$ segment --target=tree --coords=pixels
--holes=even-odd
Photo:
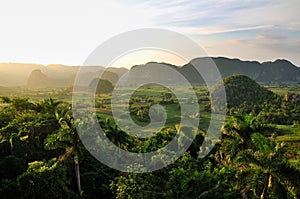
[[[67,158],[72,157],[74,165],[76,182],[77,182],[77,188],[79,193],[81,193],[80,171],[79,166],[79,154],[81,153],[80,148],[80,140],[76,130],[76,127],[74,123],[74,119],[70,108],[67,108],[57,112],[56,116],[61,126],[59,130],[56,132],[48,136],[45,143],[45,148],[48,149],[56,149],[60,148],[65,149],[64,159],[69,159]]]
[[[1,110],[0,117],[0,128],[2,128],[9,124],[9,122],[11,122],[16,116],[16,112],[14,108],[10,107],[5,107],[5,108]]]
[[[27,199],[25,198],[31,199],[46,198],[44,199],[51,198],[78,198],[75,193],[68,189],[68,186],[70,183],[66,176],[66,169],[62,166],[60,162],[54,159],[48,162],[36,161],[29,164],[29,167],[26,172],[19,176],[17,180],[17,184],[21,192],[22,198]]]
[[[3,103],[11,103],[11,99],[8,97],[2,96],[4,97],[0,97],[0,99],[1,99]]]
[[[19,189],[15,180],[3,179],[0,183],[0,198],[3,199],[20,198],[21,198],[21,193]]]
[[[295,197],[300,197],[300,171],[290,165],[288,161],[283,156],[285,148],[284,143],[276,143],[274,139],[269,139],[258,133],[253,133],[251,137],[254,148],[244,150],[238,153],[236,160],[237,166],[241,169],[239,174],[241,191],[245,198],[250,195],[262,198],[287,198],[289,192]]]
[[[228,182],[235,180],[234,172],[228,168],[220,167],[222,168],[216,168],[209,162],[205,162],[199,159],[195,159],[186,152],[183,156],[171,165],[161,170],[148,173],[144,173],[140,174],[132,173],[118,177],[110,184],[112,190],[116,198],[240,198],[238,191],[234,186],[234,183]]]
[[[114,124],[115,125],[110,124],[108,120],[105,120],[108,122],[105,128],[106,128],[105,133],[108,138],[116,145],[119,147],[117,148],[119,151],[119,148],[127,148],[126,143],[127,139],[127,134],[123,131],[116,125]]]
[[[170,101],[172,97],[172,94],[167,92],[167,93],[164,94],[164,100],[166,101]]]
[[[235,114],[229,121],[225,123],[221,130],[222,132],[222,138],[219,143],[216,156],[215,156],[217,160],[221,162],[227,167],[232,158],[234,158],[238,152],[252,147],[251,134],[255,133],[260,133],[266,135],[270,135],[275,132],[275,129],[267,125],[261,124],[263,123],[258,122],[254,116],[250,114],[249,115]]]
[[[27,168],[27,164],[25,160],[16,156],[12,155],[10,155],[6,157],[1,161],[0,162],[0,180],[3,179],[9,179],[13,180],[17,178],[17,176],[23,173]]]
[[[138,110],[136,115],[138,120],[144,122],[148,122],[150,121],[149,112],[149,108],[147,107],[140,107],[140,109]]]
[[[126,198],[143,198],[147,199],[158,198],[165,198],[165,194],[164,187],[161,185],[165,185],[166,179],[164,179],[160,176],[158,175],[154,175],[156,174],[151,172],[149,173],[143,173],[139,174],[135,173],[128,173],[127,175],[123,175],[116,178],[110,185],[112,191],[115,195],[115,198],[119,199]]]
[[[2,139],[4,140],[0,140],[0,159],[2,159],[11,154],[11,145],[8,139]]]
[[[32,110],[36,107],[35,106],[33,103],[29,102],[29,98],[13,98],[11,101],[12,106],[18,111],[20,112],[26,110]]]
[[[56,113],[58,106],[63,102],[59,101],[58,101],[52,98],[45,98],[47,99],[43,99],[37,106],[41,109],[42,112],[51,114],[55,115],[55,111]]]
[[[15,118],[11,121],[4,127],[0,129],[0,133],[6,140],[10,140],[10,142],[12,149],[12,153],[24,158],[28,161],[40,160],[45,158],[45,153],[50,153],[44,150],[44,141],[51,132],[58,130],[59,126],[55,116],[47,113],[42,113],[31,110],[26,110],[17,114],[16,114]]]

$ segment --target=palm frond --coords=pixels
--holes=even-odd
[[[255,152],[251,149],[247,149],[247,150],[240,151],[237,155],[237,157],[235,159],[236,162],[239,163],[245,164],[247,165],[261,167],[261,166],[265,167],[264,166],[257,158],[257,156],[255,156]]]
[[[297,168],[293,167],[290,163],[286,162],[281,162],[277,165],[277,169],[272,170],[272,174],[280,183],[285,185],[295,196],[299,197],[300,195],[300,180],[299,182],[300,176],[300,172]]]

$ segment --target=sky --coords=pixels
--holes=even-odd
[[[300,67],[300,14],[299,10],[300,4],[299,0],[242,0],[175,0],[171,1],[161,0],[142,1],[138,0],[113,0],[109,1],[99,0],[88,0],[84,1],[74,0],[47,0],[43,1],[37,0],[11,0],[0,2],[0,62],[13,62],[47,64],[81,65],[92,51],[103,42],[120,33],[141,28],[161,28],[174,31],[186,35],[195,41],[206,51],[209,56],[222,56],[244,60],[271,61],[278,59],[286,59]],[[183,64],[179,60],[173,59],[175,64]],[[153,59],[154,55],[149,57]]]

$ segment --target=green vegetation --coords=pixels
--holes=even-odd
[[[183,116],[194,120],[194,125],[190,127],[180,127],[181,111],[179,100],[169,89],[158,85],[145,85],[137,89],[130,98],[129,109],[130,116],[137,125],[146,126],[150,121],[150,111],[156,123],[166,118],[164,126],[151,138],[139,138],[129,135],[117,126],[112,116],[110,93],[97,93],[95,102],[98,121],[107,137],[117,146],[124,150],[135,152],[150,152],[165,146],[179,133],[189,132],[190,128],[199,125],[195,139],[186,152],[178,160],[164,168],[153,172],[140,174],[120,172],[110,168],[96,160],[85,148],[81,142],[77,133],[76,125],[82,125],[84,121],[75,120],[72,115],[71,104],[71,89],[33,91],[20,89],[18,94],[7,93],[1,97],[0,116],[0,198],[300,198],[300,134],[299,115],[300,107],[297,95],[300,89],[294,85],[293,90],[289,90],[289,86],[284,88],[276,87],[275,93],[264,88],[245,76],[233,76],[224,80],[228,101],[228,115],[222,129],[220,129],[221,135],[212,151],[204,158],[199,158],[200,152],[210,147],[202,145],[210,120],[210,97],[205,86],[193,86],[198,99],[187,98],[181,99],[189,108],[194,103],[199,103],[199,110],[189,109]],[[149,163],[154,164],[164,159],[158,155]],[[166,115],[162,109],[150,109],[154,104],[158,104],[166,110]],[[177,145],[179,149],[183,146],[185,140],[178,140]],[[176,92],[186,93],[184,89],[178,86]],[[125,110],[120,108],[120,115],[125,117]],[[125,86],[122,91],[125,97],[127,88]],[[198,111],[200,114],[199,118],[194,116]],[[126,128],[131,128],[130,123]],[[119,155],[117,150],[114,155]]]
[[[287,92],[283,95],[279,95],[261,86],[253,80],[246,76],[240,75],[234,75],[224,79],[224,85],[226,90],[227,104],[227,111],[229,115],[233,115],[239,113],[248,114],[252,114],[258,118],[262,122],[268,124],[276,124],[291,125],[299,121],[300,121],[300,95],[296,93]],[[217,86],[214,91],[212,95],[218,95],[219,87]],[[293,87],[293,91],[297,91],[296,87]]]
[[[275,96],[272,92],[262,87],[257,83],[253,80],[246,76],[240,75],[234,75],[224,79],[225,91],[226,89],[227,104],[228,108],[232,108],[237,107],[245,108],[242,106],[247,106],[251,107],[258,106],[263,103],[267,101],[272,100]],[[218,88],[215,88],[217,89],[213,92],[218,92]]]

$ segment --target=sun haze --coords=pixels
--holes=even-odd
[[[282,1],[278,0],[254,1],[221,0],[197,1],[188,0],[182,1],[142,1],[136,0],[132,1],[126,0],[100,1],[96,0],[78,1],[60,1],[56,0],[48,1],[29,0],[23,1],[11,0],[13,1],[0,1],[0,23],[1,27],[0,40],[0,62],[19,62],[45,64],[56,63],[70,65],[81,65],[89,54],[99,45],[111,37],[130,30],[149,27],[156,28],[163,28],[179,32],[190,37],[203,47],[209,56],[219,56],[234,57],[246,60],[271,61],[281,58],[287,59],[300,66],[300,25],[299,21],[300,15],[298,8],[300,3],[296,0]]]

